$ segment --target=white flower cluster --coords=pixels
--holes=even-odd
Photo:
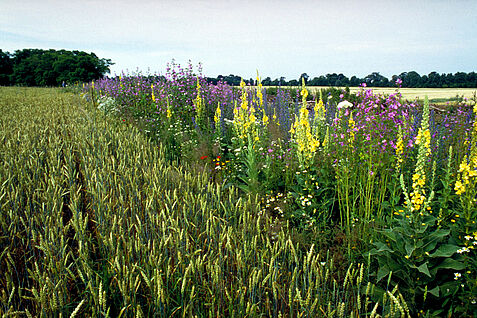
[[[107,115],[114,115],[114,114],[119,112],[118,108],[116,106],[116,102],[114,98],[106,96],[103,96],[99,98],[98,103],[98,109],[102,111]]]
[[[300,199],[301,200],[301,204],[303,207],[308,206],[309,206],[313,203],[311,203],[312,196],[310,195],[306,195],[308,196],[301,196]]]
[[[345,100],[343,101],[339,103],[338,102],[337,108],[340,109],[352,108],[353,106],[354,105],[350,102]]]

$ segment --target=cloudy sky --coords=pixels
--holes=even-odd
[[[275,78],[282,76],[292,80],[305,72],[312,77],[334,72],[363,77],[375,71],[387,76],[413,70],[423,75],[433,71],[448,73],[477,71],[477,0],[398,0],[394,1],[348,0],[325,1],[321,0],[266,0],[244,1],[212,0],[135,0],[80,0],[0,0],[0,49],[11,52],[18,49],[29,48],[78,50],[95,53],[101,58],[110,58],[115,64],[111,69],[113,73],[140,71],[154,73],[164,73],[167,62],[173,59],[184,65],[190,59],[193,64],[202,63],[204,75],[211,76],[234,74],[247,78],[254,77],[258,69],[262,78],[268,76]]]

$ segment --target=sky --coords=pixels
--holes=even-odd
[[[111,75],[124,73],[164,74],[167,64],[173,60],[185,66],[190,60],[194,66],[201,62],[204,75],[212,77],[232,74],[255,79],[258,70],[261,77],[296,79],[304,72],[312,77],[333,73],[362,77],[376,71],[387,77],[409,71],[415,71],[422,75],[432,72],[448,73],[477,71],[477,0],[398,0],[394,1],[348,0],[273,0],[238,1],[218,0],[155,0],[80,0],[0,0],[0,49],[12,53],[16,50],[27,48],[76,50],[95,53],[98,57],[111,59],[115,63],[111,68]]]

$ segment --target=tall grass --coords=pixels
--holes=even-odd
[[[270,216],[259,212],[262,208],[255,197],[240,195],[234,185],[226,188],[212,181],[208,169],[196,170],[186,164],[178,166],[166,160],[163,148],[149,141],[135,126],[105,115],[79,96],[50,89],[0,88],[0,273],[0,315],[5,316],[49,317],[53,316],[172,317],[302,317],[397,316],[408,315],[409,311],[403,298],[397,289],[379,290],[369,281],[368,263],[350,264],[341,272],[326,251],[296,241],[289,223],[275,224]]]

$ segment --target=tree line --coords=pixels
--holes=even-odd
[[[389,79],[377,72],[372,73],[363,78],[359,78],[355,76],[349,78],[342,74],[333,73],[311,78],[308,74],[304,73],[297,79],[287,81],[285,77],[277,78],[273,80],[269,77],[267,77],[261,81],[262,85],[267,86],[300,86],[303,78],[308,86],[358,87],[365,82],[367,86],[376,87],[395,87],[398,79],[402,81],[401,87],[418,88],[477,88],[477,73],[473,72],[467,73],[462,72],[443,74],[432,72],[427,75],[422,76],[413,70],[409,72],[404,72],[398,75],[394,75]],[[215,84],[220,81],[236,86],[240,84],[241,77],[232,74],[226,76],[220,75],[216,78],[208,77],[208,81]],[[246,83],[252,85],[257,84],[253,78],[248,80],[244,79]]]
[[[88,53],[80,51],[29,49],[17,50],[11,54],[0,49],[0,86],[16,85],[27,86],[53,86],[81,82],[87,82],[104,77],[110,70],[110,66],[114,64],[110,59],[99,58],[93,53]],[[389,79],[377,72],[372,73],[363,78],[353,76],[349,78],[341,73],[335,73],[318,76],[313,78],[306,73],[301,74],[299,78],[288,80],[284,77],[273,79],[267,77],[261,81],[263,86],[300,86],[303,78],[308,86],[314,86],[355,87],[365,83],[369,86],[376,87],[394,87],[399,78],[402,82],[401,87],[414,87],[419,88],[423,87],[436,88],[477,88],[477,73],[473,72],[468,73],[462,72],[443,74],[433,72],[422,76],[414,71],[394,75]],[[208,82],[216,84],[221,81],[234,86],[239,86],[242,77],[232,74],[227,76],[207,77]],[[243,79],[247,84],[256,85],[256,79]]]
[[[110,59],[99,58],[93,53],[88,53],[80,51],[57,50],[27,49],[17,50],[13,53],[5,52],[0,49],[0,86],[18,85],[21,86],[56,86],[73,83],[82,82],[87,82],[104,77],[110,70],[110,66],[114,64]]]

